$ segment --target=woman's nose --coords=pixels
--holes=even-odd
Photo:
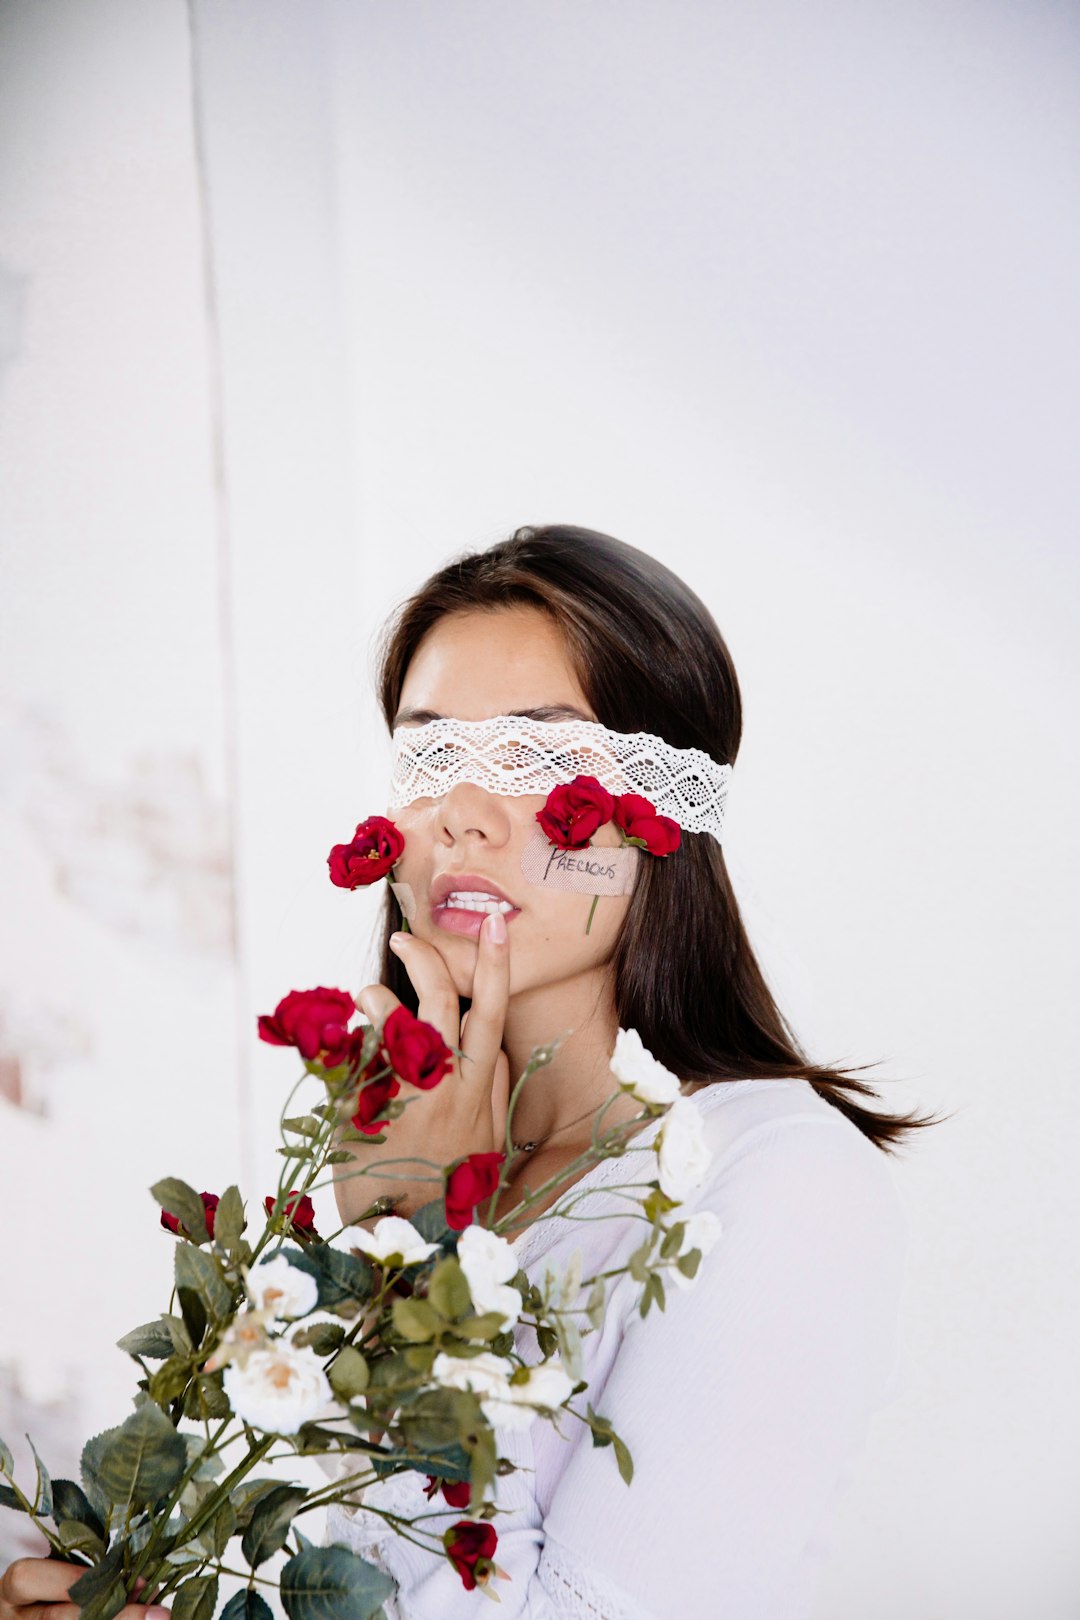
[[[463,842],[473,837],[495,848],[507,843],[510,835],[511,823],[506,810],[498,798],[479,786],[467,783],[459,783],[444,796],[441,805],[441,837],[446,843]]]

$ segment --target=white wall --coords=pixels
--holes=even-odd
[[[101,1348],[147,1309],[143,1277],[92,1304],[101,1241],[76,1214],[107,1180],[143,1272],[163,1266],[144,1185],[166,1169],[199,1180],[265,1173],[281,1065],[246,1039],[253,1017],[293,983],[361,983],[371,908],[324,885],[324,849],[375,802],[383,757],[368,689],[369,642],[389,604],[452,551],[548,519],[592,524],[664,557],[707,599],[733,649],[747,710],[725,847],[766,967],[802,1038],[823,1059],[882,1059],[887,1099],[953,1114],[894,1169],[914,1228],[905,1320],[907,1387],[876,1421],[858,1481],[839,1510],[818,1620],[1072,1620],[1080,1578],[1073,1526],[1080,1424],[1075,1386],[1076,1065],[1069,1017],[1076,979],[1072,607],[1077,228],[1070,196],[1078,145],[1076,12],[1053,4],[734,4],[254,3],[199,0],[194,54],[181,4],[17,2],[0,15],[0,295],[18,343],[2,378],[5,528],[0,822],[11,895],[1,935],[3,1040],[29,1106],[3,1105],[4,1181],[37,1225],[37,1259],[4,1258],[33,1315],[0,1322],[0,1351],[24,1381],[78,1389],[79,1422],[116,1417],[126,1375],[120,1356],[89,1383],[65,1337],[72,1295]],[[221,1122],[212,1136],[173,1112],[181,1083]],[[41,1257],[64,1253],[63,1286],[41,1287]]]

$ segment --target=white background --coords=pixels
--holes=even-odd
[[[1075,715],[1078,33],[1075,7],[1040,3],[564,3],[259,0],[9,0],[0,7],[0,395],[3,576],[0,604],[0,1170],[4,1192],[0,1431],[32,1431],[63,1473],[81,1436],[124,1415],[132,1379],[114,1338],[164,1306],[169,1249],[145,1186],[169,1172],[213,1189],[238,1176],[252,1201],[272,1187],[275,1114],[293,1068],[254,1039],[254,1020],[292,986],[367,983],[374,900],[329,886],[325,852],[382,802],[385,752],[370,689],[372,639],[389,607],[447,557],[531,522],[570,521],[613,533],[670,563],[708,602],[734,654],[747,711],[725,845],[754,942],[799,1036],[821,1060],[872,1061],[888,1104],[950,1114],[894,1166],[912,1224],[902,1393],[875,1421],[857,1482],[839,1505],[816,1620],[1074,1620],[1079,1611],[1077,1346],[1076,784]]]

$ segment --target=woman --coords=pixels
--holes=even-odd
[[[497,793],[495,770],[389,810],[406,840],[397,893],[412,912],[410,932],[397,932],[397,904],[389,900],[381,980],[356,998],[374,1023],[403,1003],[464,1052],[457,1074],[394,1124],[394,1154],[442,1163],[504,1144],[508,1085],[536,1046],[568,1031],[550,1063],[525,1085],[511,1125],[517,1152],[500,1215],[583,1153],[596,1110],[614,1089],[609,1063],[619,1027],[633,1030],[696,1100],[714,1157],[693,1207],[718,1215],[723,1231],[690,1290],[669,1293],[666,1310],[641,1321],[631,1285],[613,1292],[602,1329],[583,1341],[590,1399],[631,1447],[636,1473],[626,1488],[609,1449],[594,1449],[585,1425],[541,1425],[499,1438],[518,1471],[499,1480],[499,1591],[505,1615],[583,1620],[805,1620],[835,1495],[891,1374],[907,1227],[882,1153],[926,1120],[868,1110],[866,1083],[806,1061],[774,1004],[749,946],[716,837],[686,832],[673,856],[641,858],[632,894],[602,894],[586,933],[591,897],[526,881],[521,861],[545,795]],[[665,566],[613,538],[576,527],[521,528],[507,541],[442,568],[405,605],[383,640],[380,704],[392,733],[448,719],[530,715],[549,724],[575,716],[625,734],[645,732],[732,764],[741,741],[740,693],[729,653],[706,607]],[[329,1539],[347,1541],[398,1579],[401,1620],[454,1620],[479,1608],[445,1561],[386,1530],[385,1521],[363,1509],[330,1511]],[[623,1262],[640,1235],[633,1221],[554,1218],[523,1229],[515,1246],[527,1272],[562,1271],[580,1249],[588,1273]],[[406,1214],[433,1196],[430,1183],[350,1178],[343,1169],[337,1203],[346,1222],[386,1191]],[[572,1184],[576,1216],[618,1215],[619,1160],[608,1160]],[[368,1490],[364,1503],[413,1516],[427,1507],[422,1476],[404,1475]],[[630,1119],[639,1106],[623,1096],[605,1118]],[[610,822],[593,836],[593,848],[619,844]],[[425,1526],[438,1533],[461,1515],[452,1509]],[[569,1180],[530,1210],[547,1207],[571,1187]]]
[[[612,1289],[601,1328],[583,1339],[588,1398],[629,1445],[636,1471],[627,1488],[608,1449],[570,1419],[500,1435],[500,1453],[517,1466],[497,1483],[501,1612],[534,1620],[807,1620],[835,1495],[891,1378],[907,1227],[882,1153],[931,1120],[869,1110],[872,1088],[849,1074],[807,1062],[775,1005],[747,941],[716,835],[686,831],[672,855],[639,857],[631,893],[552,889],[521,865],[545,795],[500,793],[497,760],[481,781],[450,772],[450,787],[389,808],[406,841],[387,911],[381,978],[356,998],[367,1018],[378,1023],[400,1002],[430,1022],[463,1054],[454,1074],[392,1124],[395,1157],[439,1164],[504,1145],[509,1085],[537,1045],[562,1036],[551,1062],[527,1081],[512,1118],[515,1159],[498,1214],[562,1172],[589,1144],[595,1112],[614,1090],[610,1063],[618,1029],[635,1030],[699,1109],[713,1161],[685,1208],[718,1217],[722,1233],[691,1287],[678,1288],[643,1322],[629,1278]],[[665,566],[615,539],[582,528],[533,528],[440,570],[404,606],[383,640],[380,679],[381,708],[400,745],[439,717],[469,722],[510,714],[555,727],[571,717],[629,738],[644,731],[724,765],[735,762],[741,735],[740,693],[729,653],[706,607]],[[393,1534],[374,1510],[434,1513],[425,1526],[437,1533],[459,1518],[410,1473],[369,1488],[357,1510],[331,1509],[327,1537],[348,1542],[400,1582],[389,1620],[457,1620],[481,1607],[444,1558]],[[529,1208],[530,1218],[570,1192],[568,1215],[520,1225],[517,1255],[530,1276],[569,1274],[577,1250],[588,1274],[624,1264],[640,1233],[614,1188],[632,1179],[631,1152],[569,1179]],[[73,1566],[21,1559],[0,1582],[0,1620],[40,1620],[39,1604],[53,1604],[55,1620],[75,1620],[64,1600]],[[343,1221],[353,1221],[384,1191],[406,1215],[433,1196],[429,1181],[354,1176],[342,1165],[336,1193]],[[613,1124],[640,1112],[625,1095],[604,1116]],[[620,838],[610,822],[591,841],[614,850]],[[412,914],[410,932],[398,932],[399,904]],[[382,1151],[354,1149],[358,1169]]]

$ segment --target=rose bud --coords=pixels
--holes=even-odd
[[[279,1212],[279,1217],[283,1223],[286,1216],[291,1217],[294,1232],[299,1235],[309,1237],[317,1236],[314,1221],[315,1217],[314,1206],[309,1196],[299,1194],[297,1190],[291,1190],[286,1198],[283,1213]],[[273,1217],[276,1200],[273,1195],[268,1195],[264,1200],[264,1206],[268,1217]]]
[[[439,1083],[453,1066],[453,1054],[433,1025],[417,1018],[406,1007],[398,1006],[386,1019],[381,1036],[381,1049],[386,1061],[396,1076],[420,1089],[431,1089]]]
[[[487,1582],[495,1568],[493,1561],[498,1539],[496,1531],[490,1523],[462,1520],[446,1531],[443,1538],[448,1558],[461,1578],[465,1589],[470,1591]]]
[[[471,1497],[471,1486],[469,1481],[450,1481],[434,1475],[426,1475],[428,1483],[425,1489],[425,1494],[430,1500],[440,1488],[445,1501],[452,1507],[459,1509],[467,1508]]]
[[[499,1183],[499,1167],[504,1162],[505,1154],[498,1152],[478,1152],[468,1156],[448,1173],[446,1181],[445,1206],[447,1223],[454,1231],[462,1231],[471,1223],[476,1206],[493,1195]]]
[[[548,839],[560,849],[584,849],[597,829],[611,820],[614,813],[614,798],[594,777],[577,775],[571,783],[559,785],[552,789],[543,808],[535,815]]]
[[[681,842],[681,829],[676,821],[664,815],[658,815],[654,807],[646,797],[626,793],[616,799],[614,813],[615,822],[628,839],[639,839],[649,854],[664,856],[678,849]]]
[[[328,857],[329,876],[336,886],[351,889],[369,885],[384,877],[390,872],[404,850],[404,838],[393,822],[382,816],[371,816],[359,824],[350,843],[334,845]]]
[[[220,1201],[219,1196],[205,1191],[199,1194],[204,1207],[208,1237],[213,1239],[215,1226],[215,1213]],[[161,1226],[175,1235],[189,1238],[190,1234],[176,1216],[162,1209],[160,1220]]]
[[[271,1044],[296,1047],[307,1062],[319,1060],[327,1067],[334,1067],[343,1062],[349,1048],[349,1033],[346,1026],[357,1009],[352,995],[345,991],[324,987],[306,991],[291,991],[279,1002],[273,1015],[261,1015],[258,1019],[258,1034],[261,1039]]]
[[[367,1082],[359,1090],[357,1112],[351,1117],[351,1124],[364,1134],[379,1134],[389,1121],[378,1121],[377,1116],[383,1111],[387,1103],[400,1092],[400,1082],[392,1075],[385,1075]]]

